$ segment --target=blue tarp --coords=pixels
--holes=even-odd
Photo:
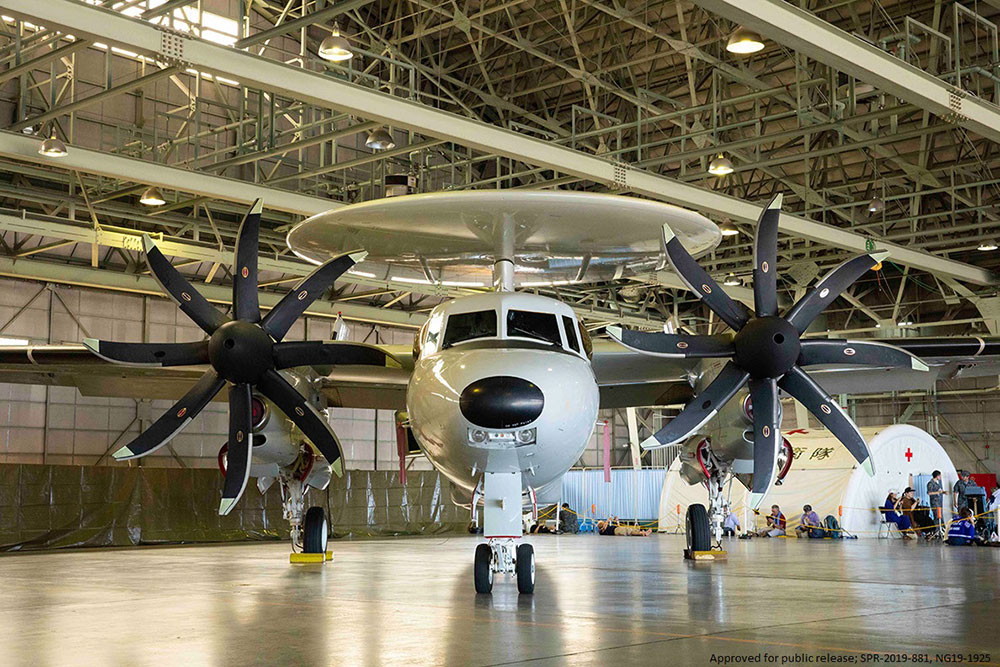
[[[603,470],[570,470],[562,479],[562,500],[582,517],[593,519],[592,505],[596,506],[596,519],[604,519],[611,515],[624,519],[636,519],[640,521],[652,521],[657,519],[659,514],[659,500],[666,473],[666,469],[645,469],[637,472],[630,469],[611,470],[611,483],[605,483]]]

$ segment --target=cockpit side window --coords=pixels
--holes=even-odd
[[[593,344],[590,336],[582,322],[578,322],[578,329],[584,353],[589,359],[593,359]]]
[[[569,348],[575,352],[579,352],[580,348],[576,333],[574,323],[572,318],[566,315],[562,316],[563,326]]]
[[[558,323],[555,314],[516,310],[509,310],[507,316],[507,337],[513,337],[517,336],[537,339],[557,345],[562,346]]]
[[[442,347],[446,348],[458,343],[476,338],[491,337],[497,337],[497,316],[495,311],[491,310],[452,314],[448,318],[447,326]]]

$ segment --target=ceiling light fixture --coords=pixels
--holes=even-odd
[[[52,136],[44,140],[38,149],[38,154],[48,157],[58,158],[65,157],[68,153],[65,143],[58,139],[53,131]]]
[[[376,150],[386,150],[394,148],[396,144],[389,133],[383,128],[377,128],[370,133],[365,143],[366,147]]]
[[[977,249],[984,252],[993,251],[997,250],[999,246],[997,245],[996,241],[992,240],[983,240],[979,245]]]
[[[868,207],[868,212],[873,214],[881,212],[885,207],[885,203],[880,197],[876,196],[869,202]]]
[[[727,41],[726,48],[728,52],[740,55],[747,55],[758,52],[764,48],[764,44],[762,36],[757,32],[740,24]]]
[[[709,165],[708,172],[716,176],[724,176],[733,173],[735,169],[733,163],[720,152],[717,157],[712,160]]]
[[[726,221],[721,224],[719,228],[721,233],[723,237],[735,236],[739,234],[739,230],[731,221]]]
[[[335,24],[331,35],[326,38],[322,41],[318,50],[318,55],[325,60],[334,61],[345,61],[351,59],[354,55],[351,49],[350,42],[340,34],[339,28],[339,24]]]
[[[145,190],[140,197],[140,203],[149,206],[162,206],[167,202],[158,188],[154,186],[155,187],[150,187]]]
[[[723,284],[726,286],[737,286],[741,285],[741,282],[734,272],[730,272],[725,279]]]

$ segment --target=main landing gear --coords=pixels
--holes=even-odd
[[[487,473],[483,475],[482,489],[485,543],[478,544],[475,551],[474,572],[475,589],[477,593],[491,593],[496,573],[515,575],[519,594],[533,594],[535,582],[535,562],[532,544],[519,543],[522,534],[521,515],[521,472]],[[473,495],[472,510],[475,517],[479,495],[478,489]]]

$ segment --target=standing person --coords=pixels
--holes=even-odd
[[[971,480],[971,476],[969,472],[965,470],[959,470],[959,480],[953,485],[953,507],[954,511],[960,514],[962,509],[969,506],[966,494],[967,487],[972,485]]]
[[[945,492],[943,487],[941,470],[935,470],[932,474],[932,478],[927,484],[927,491],[929,498],[931,513],[934,523],[936,532],[940,532],[941,525],[943,524],[943,499]]]
[[[796,527],[796,534],[801,537],[805,532],[809,538],[821,538],[825,537],[825,531],[822,527],[820,519],[817,513],[812,509],[811,505],[807,504],[803,506],[803,511],[799,526]]]
[[[736,532],[740,531],[741,528],[738,517],[735,512],[731,510],[724,521],[723,534],[725,536],[735,536]]]

